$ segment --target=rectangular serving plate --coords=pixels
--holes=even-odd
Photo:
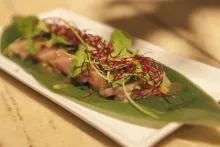
[[[20,67],[16,64],[0,54],[0,69],[6,72],[15,78],[48,98],[62,107],[105,134],[120,144],[124,146],[136,146],[143,147],[152,146],[165,137],[180,127],[183,124],[174,123],[170,123],[163,127],[159,129],[149,128],[136,125],[128,123],[115,119],[92,110],[80,105],[65,98],[61,95],[56,94],[45,88],[38,83],[31,75],[27,73]],[[216,102],[220,100],[220,92],[218,89],[220,81],[220,70],[218,69],[202,63],[188,59],[188,58],[170,53],[161,48],[151,44],[145,41],[140,39],[134,38],[134,42],[133,49],[140,49],[139,53],[142,54],[146,52],[152,52],[155,59],[176,70],[180,72],[186,76],[215,98]],[[111,33],[114,29],[111,27],[94,21],[62,8],[58,8],[46,12],[38,16],[41,18],[53,17],[57,17],[62,18],[68,21],[74,22],[75,25],[81,29],[88,29],[102,36],[106,39],[109,38]]]

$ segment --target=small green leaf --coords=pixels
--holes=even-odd
[[[75,77],[81,73],[82,70],[83,72],[86,68],[86,66],[83,66],[82,68],[83,63],[88,61],[88,58],[86,52],[85,53],[86,49],[85,46],[81,45],[80,45],[78,50],[77,51],[75,55],[74,61],[72,65],[72,77]]]
[[[136,71],[138,72],[142,72],[143,70],[141,65],[139,61],[137,59],[137,62],[136,60],[134,64],[136,65]]]
[[[29,52],[29,53],[33,55],[37,53],[38,49],[34,44],[32,39],[30,38],[28,38],[27,41],[27,48]]]
[[[47,26],[44,22],[40,21],[38,21],[38,22],[34,29],[33,35],[37,35],[41,33],[42,31],[45,32],[49,32],[49,30]]]
[[[40,34],[42,31],[46,32],[50,31],[49,30],[47,26],[44,22],[39,20],[36,16],[19,17],[14,16],[14,21],[17,27],[18,31],[22,34],[24,38],[33,37]]]
[[[116,88],[122,85],[121,82],[117,81],[116,82],[112,82],[112,87],[115,88]]]
[[[122,58],[131,56],[131,52],[130,54],[127,50],[132,47],[132,41],[130,37],[127,32],[125,32],[121,30],[116,30],[112,33],[111,38],[111,40],[113,44],[114,50],[112,53],[113,56],[116,56],[120,54],[121,59]]]
[[[134,56],[138,55],[139,51],[138,49],[134,51],[132,55]]]
[[[122,86],[124,80],[125,83],[131,79],[131,76],[128,77],[124,79],[119,80],[114,82],[112,82],[112,87],[114,88],[118,88],[116,87]],[[113,78],[112,75],[111,77]],[[126,74],[125,73],[125,75],[126,75]]]
[[[50,31],[49,30],[44,22],[40,21],[36,16],[29,16],[25,17],[15,16],[13,19],[18,31],[23,35],[23,38],[27,39],[27,46],[29,53],[33,55],[37,53],[38,48],[34,46],[34,44],[32,38],[40,34],[42,31],[46,32]]]
[[[39,20],[36,16],[28,16],[26,17],[15,17],[17,18],[13,20],[15,20],[15,23],[19,32],[26,38],[33,36],[33,34],[36,30],[35,29],[38,24]]]
[[[70,41],[69,43],[66,37],[64,36],[57,36],[53,34],[51,36],[51,40],[50,40],[52,44],[58,44],[71,45]]]

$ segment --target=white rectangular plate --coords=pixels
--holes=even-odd
[[[99,113],[64,98],[60,95],[56,94],[41,86],[32,76],[28,74],[20,67],[0,54],[0,69],[3,70],[25,84],[48,98],[69,111],[80,118],[86,122],[99,130],[120,144],[124,146],[140,146],[138,147],[147,146],[151,146],[181,126],[181,124],[171,123],[167,125],[160,129],[156,129],[139,126],[121,121]],[[140,49],[140,54],[147,52],[153,52],[155,59],[176,70],[184,74],[190,79],[197,84],[217,100],[217,102],[220,97],[220,92],[218,89],[220,81],[220,70],[216,68],[188,59],[184,57],[173,54],[162,49],[143,40],[135,38],[135,42],[133,46],[134,49]],[[92,29],[96,33],[102,36],[107,39],[109,38],[113,28],[96,22],[62,8],[58,8],[44,13],[40,15],[41,18],[52,17],[58,17],[74,22],[81,29]]]

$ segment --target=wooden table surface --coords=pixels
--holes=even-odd
[[[124,29],[134,36],[136,36],[158,45],[170,51],[199,61],[216,67],[220,68],[220,2],[217,0],[207,1],[209,0],[195,0],[191,1],[177,0],[34,0],[0,0],[0,25],[6,25],[13,14],[36,14],[57,7],[63,7],[100,22],[108,24],[115,27]],[[0,71],[0,147],[62,147],[85,146],[120,146],[100,132],[93,128],[65,110],[11,77],[2,71]],[[211,128],[199,126],[191,126],[187,125],[178,130],[155,146],[164,147],[198,147],[215,147],[220,146],[220,128]]]

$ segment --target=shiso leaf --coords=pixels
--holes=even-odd
[[[111,38],[111,40],[113,44],[114,50],[112,53],[113,56],[118,56],[116,55],[120,54],[120,57],[123,58],[131,56],[132,54],[128,52],[128,48],[129,50],[132,46],[132,41],[128,33],[124,31],[120,30],[116,30],[112,33]]]
[[[72,71],[72,77],[76,77],[78,75],[88,67],[84,66],[82,68],[83,63],[88,61],[88,57],[86,53],[86,49],[84,45],[80,45],[78,50],[77,50],[75,55],[73,64],[72,65],[72,69],[71,67]],[[86,65],[85,63],[84,65]]]

